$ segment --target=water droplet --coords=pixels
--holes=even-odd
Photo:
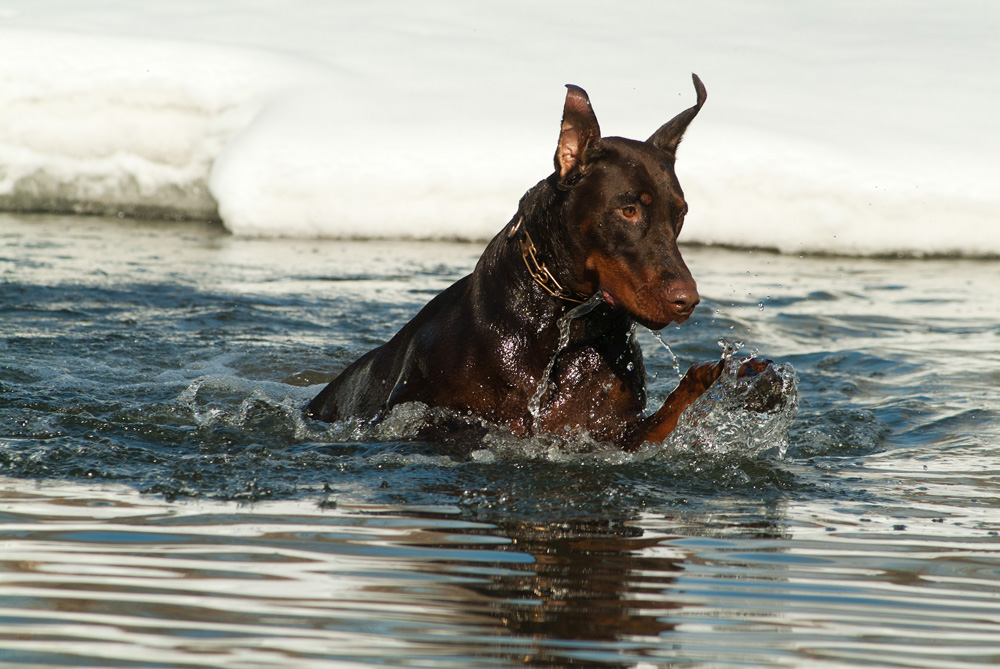
[[[679,359],[669,346],[663,339],[660,331],[653,331],[652,334],[668,352],[672,359],[672,366],[679,379],[681,379],[683,375],[681,373],[679,363]]]

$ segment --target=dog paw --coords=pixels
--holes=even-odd
[[[753,357],[743,362],[740,367],[737,373],[737,378],[750,378],[764,373],[774,365],[774,361],[768,359]]]
[[[737,377],[740,381],[741,385],[745,384],[745,400],[744,405],[747,410],[758,412],[769,412],[784,406],[786,399],[784,378],[775,368],[775,364],[772,360],[753,358],[744,362],[737,373]]]

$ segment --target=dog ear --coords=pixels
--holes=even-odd
[[[647,141],[660,149],[674,154],[688,126],[698,113],[706,100],[707,92],[701,80],[696,74],[691,74],[697,94],[697,101],[696,105],[682,112],[659,128]]]
[[[587,148],[600,138],[600,128],[587,94],[582,88],[568,83],[559,139],[555,156],[555,167],[561,177],[565,177],[574,167],[582,166]]]

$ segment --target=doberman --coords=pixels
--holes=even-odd
[[[654,330],[689,319],[700,299],[696,285],[676,243],[688,208],[674,170],[676,151],[685,131],[705,103],[706,91],[698,75],[693,75],[698,102],[662,126],[646,142],[602,135],[585,90],[569,84],[555,157],[555,172],[525,193],[512,220],[488,245],[473,272],[435,297],[390,340],[352,363],[311,401],[305,414],[328,423],[351,416],[379,420],[395,405],[415,401],[504,425],[519,436],[581,428],[597,439],[631,451],[645,442],[660,442],[675,428],[680,414],[716,380],[724,368],[721,362],[694,364],[658,411],[645,417],[646,391],[642,353],[635,336],[635,322]],[[568,342],[561,348],[559,321],[569,310],[585,302],[596,307],[570,322]],[[745,362],[740,374],[753,376],[766,370],[768,361]],[[536,398],[540,384],[548,384]]]

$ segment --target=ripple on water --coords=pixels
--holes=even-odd
[[[424,407],[405,407],[376,429],[360,421],[331,426],[304,420],[298,410],[319,390],[311,374],[292,384],[279,382],[307,369],[332,373],[394,332],[427,297],[470,269],[479,251],[473,246],[243,240],[185,225],[183,244],[175,229],[119,221],[33,220],[1,224],[5,272],[0,302],[0,544],[0,657],[10,665],[290,667],[387,664],[437,666],[746,666],[992,666],[1000,662],[1000,553],[996,333],[1000,325],[995,296],[981,289],[1000,280],[996,263],[791,258],[706,249],[685,249],[709,308],[670,332],[669,345],[684,365],[718,357],[717,338],[737,338],[793,368],[799,413],[787,428],[785,457],[755,419],[723,409],[741,388],[720,385],[714,406],[692,413],[692,431],[735,416],[736,430],[624,454],[573,433],[522,441],[493,429],[471,451],[413,437]],[[645,343],[652,396],[665,397],[677,376],[672,357],[651,340]],[[779,429],[787,414],[765,416]]]
[[[484,520],[471,519],[459,506],[405,504],[323,505],[297,500],[240,504],[202,500],[170,503],[126,489],[97,490],[59,483],[35,492],[6,486],[0,493],[6,568],[2,576],[0,650],[6,659],[31,663],[101,660],[129,665],[155,661],[202,666],[208,652],[214,666],[322,666],[331,662],[399,662],[471,667],[522,662],[541,664],[731,663],[771,665],[791,658],[816,663],[878,662],[908,666],[946,667],[991,662],[997,653],[999,544],[960,525],[918,521],[901,530],[893,512],[868,503],[787,502],[716,496],[712,503],[630,515],[518,517],[497,509]]]

